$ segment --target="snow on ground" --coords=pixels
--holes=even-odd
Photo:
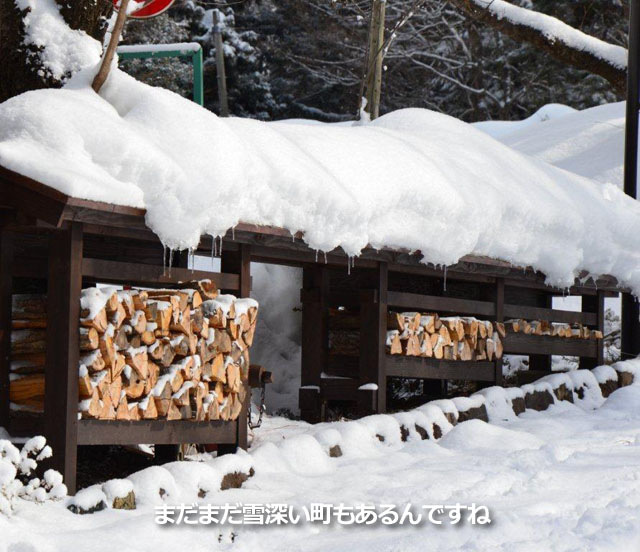
[[[457,425],[439,441],[421,441],[412,435],[405,444],[397,438],[380,442],[372,435],[386,425],[382,417],[360,422],[313,425],[270,417],[256,434],[251,454],[234,460],[254,467],[256,474],[239,489],[211,493],[204,500],[197,497],[198,488],[214,488],[219,480],[217,460],[200,463],[175,463],[142,472],[131,478],[138,487],[151,490],[149,494],[140,493],[138,510],[131,512],[109,510],[80,517],[65,510],[63,503],[35,504],[24,502],[11,520],[0,516],[0,551],[47,552],[75,550],[157,552],[168,550],[297,551],[331,550],[368,551],[420,551],[424,550],[515,551],[637,550],[640,546],[640,385],[635,385],[615,391],[597,411],[567,403],[558,403],[545,412],[527,411],[516,419],[488,424],[474,419]],[[343,527],[338,524],[300,524],[291,527],[223,526],[156,527],[152,505],[162,503],[153,490],[160,486],[170,490],[170,503],[263,504],[283,503],[300,509],[313,503],[341,504],[412,504],[417,511],[424,505],[480,504],[489,506],[493,523],[489,526],[461,526]],[[345,455],[330,459],[325,449],[338,440]]]
[[[428,262],[450,264],[467,254],[485,255],[542,270],[554,284],[569,285],[582,268],[595,275],[611,274],[640,291],[640,207],[616,188],[586,180],[515,152],[463,122],[427,110],[407,109],[388,114],[371,123],[357,126],[274,124],[234,118],[223,119],[168,91],[149,87],[115,70],[99,97],[88,87],[91,71],[75,76],[65,89],[31,91],[0,104],[0,163],[77,197],[147,207],[147,223],[169,247],[195,247],[203,233],[220,235],[240,221],[273,225],[304,232],[304,240],[313,248],[327,251],[341,245],[349,255],[357,255],[366,245],[420,250]]]
[[[494,138],[500,139],[517,131],[524,131],[526,134],[527,129],[535,128],[539,123],[549,121],[577,111],[576,109],[562,104],[547,104],[542,107],[532,115],[525,119],[517,121],[507,120],[491,120],[472,123],[474,127],[488,134]]]
[[[563,113],[555,104],[545,106],[535,114],[523,121],[493,121],[478,123],[473,125],[518,151],[579,175],[593,179],[603,183],[611,183],[622,187],[623,181],[624,130],[625,126],[625,101],[595,107],[580,111],[571,110]],[[547,111],[552,108],[552,117],[538,119],[536,114]]]

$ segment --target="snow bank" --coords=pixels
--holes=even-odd
[[[491,120],[472,123],[472,126],[488,134],[494,138],[499,139],[520,131],[528,132],[532,129],[536,129],[537,125],[578,111],[571,107],[561,104],[547,104],[540,108],[533,114],[527,118],[519,121],[507,120]]]
[[[622,188],[623,182],[624,133],[625,123],[625,101],[599,106],[553,118],[541,124],[529,125],[524,128],[518,128],[516,124],[498,138],[503,143],[520,152],[574,173],[604,183],[611,183]],[[493,125],[511,125],[511,121],[492,121]],[[490,129],[477,124],[477,128],[496,136]]]
[[[202,234],[221,235],[240,221],[283,227],[293,232],[302,231],[309,247],[327,251],[340,246],[350,255],[356,255],[366,246],[420,250],[428,262],[450,265],[466,254],[485,255],[542,270],[555,285],[570,285],[581,268],[595,275],[609,274],[640,291],[640,207],[612,186],[603,186],[530,159],[490,139],[483,133],[451,117],[416,108],[389,113],[370,124],[356,126],[275,124],[233,118],[223,119],[170,92],[142,84],[118,71],[113,72],[99,97],[88,87],[91,70],[78,75],[64,89],[27,92],[0,105],[0,164],[77,197],[147,208],[147,223],[167,246],[174,248],[196,247]]]
[[[440,446],[454,450],[485,449],[498,450],[506,452],[513,452],[528,449],[536,449],[542,447],[542,441],[534,436],[529,434],[492,425],[477,419],[473,419],[456,426],[439,441]]]

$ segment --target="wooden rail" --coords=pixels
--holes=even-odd
[[[452,379],[495,382],[495,363],[487,361],[464,361],[440,360],[432,358],[414,357],[399,355],[387,355],[385,361],[386,375],[392,377],[422,378],[431,379]]]
[[[239,290],[240,282],[239,274],[219,273],[175,267],[165,268],[161,266],[114,261],[91,258],[84,258],[82,262],[82,276],[102,282],[122,283],[144,285],[170,284],[195,280],[209,279],[216,283],[219,289],[234,291]]]
[[[594,358],[598,357],[599,340],[530,335],[519,333],[508,333],[502,341],[504,349],[504,354],[520,354],[527,355],[531,354],[544,355],[561,355]]]
[[[237,438],[238,420],[232,421],[216,421],[200,422],[184,420],[168,421],[159,419],[155,420],[129,421],[83,419],[78,421],[78,445],[130,445],[142,443],[166,444],[189,443],[205,443],[234,444]],[[242,423],[246,421],[241,418]]]

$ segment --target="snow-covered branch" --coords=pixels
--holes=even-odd
[[[448,0],[454,5],[463,10],[473,18],[488,24],[515,40],[528,42],[560,61],[601,76],[607,80],[620,92],[624,91],[626,79],[627,51],[624,47],[611,44],[584,33],[551,16],[513,5],[503,0]]]

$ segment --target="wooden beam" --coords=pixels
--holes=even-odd
[[[152,285],[173,284],[186,281],[205,279],[212,279],[220,289],[235,291],[240,289],[240,278],[238,274],[228,273],[219,273],[175,267],[167,268],[160,266],[87,258],[82,261],[82,272],[85,277],[96,281],[145,285]]]
[[[0,235],[0,426],[9,429],[10,415],[10,369],[12,314],[12,268],[14,260],[13,253],[13,233],[1,230]]]
[[[221,259],[221,270],[225,273],[236,274],[238,278],[238,296],[249,298],[251,293],[251,246],[245,244],[241,244],[237,251],[228,251],[223,249]],[[236,440],[235,444],[229,445],[222,445],[218,447],[218,453],[220,454],[236,452],[237,448],[247,449],[248,445],[248,431],[247,420],[249,403],[251,399],[251,393],[247,392],[241,411],[237,420],[236,433]],[[249,390],[248,381],[248,366],[243,381],[243,385]]]
[[[597,322],[597,314],[590,312],[580,312],[557,310],[549,308],[533,307],[529,306],[508,304],[504,306],[504,315],[505,319],[520,318],[527,320],[541,320],[572,324],[575,323],[580,323],[584,325],[594,326]],[[586,297],[595,297],[590,295]]]
[[[586,339],[529,335],[521,333],[509,333],[503,338],[504,354],[510,354],[537,355],[560,355],[584,357],[597,357],[597,349],[598,345],[596,340]]]
[[[301,387],[320,385],[321,374],[326,368],[328,361],[328,313],[329,273],[325,265],[305,265],[303,269],[303,287],[301,291],[302,304],[301,369]],[[320,405],[318,401],[308,400],[306,404],[300,406],[302,419],[311,423],[320,422]],[[304,391],[300,394],[301,398],[308,396],[310,392]],[[303,410],[303,406],[309,407]]]
[[[49,443],[53,450],[51,465],[63,474],[67,486],[71,494],[75,493],[76,485],[78,383],[80,294],[82,282],[82,224],[72,222],[70,226],[52,235],[50,245],[47,299],[47,327],[45,381],[45,434]]]
[[[402,309],[412,309],[420,311],[452,312],[459,314],[486,316],[490,317],[495,316],[495,303],[487,301],[481,301],[462,299],[450,297],[432,296],[411,293],[390,291],[388,295],[388,303],[390,307],[394,307]]]
[[[604,332],[604,302],[605,297],[603,292],[600,292],[595,296],[590,295],[582,297],[582,309],[583,313],[587,313],[594,318],[593,322],[589,324],[594,329]],[[599,365],[604,364],[603,347],[603,339],[596,340],[597,346],[597,354],[595,358],[580,357],[579,367],[582,369],[591,369]]]
[[[441,379],[445,380],[449,379],[494,382],[495,378],[495,363],[487,361],[465,361],[439,360],[432,358],[413,357],[401,355],[386,355],[384,363],[387,375],[391,376],[411,378]]]
[[[504,299],[505,285],[503,277],[496,279],[495,292],[496,296],[495,301],[495,318],[496,322],[504,322],[504,312],[505,308]],[[501,386],[503,377],[503,362],[502,358],[496,358],[494,362],[495,364],[495,378],[494,376],[495,385]]]
[[[206,443],[235,444],[237,436],[237,428],[239,421],[219,421],[199,422],[184,420],[169,421],[163,420],[145,420],[132,422],[126,421],[85,419],[78,422],[78,445],[102,445],[106,444],[121,445],[132,445],[142,443],[150,443],[160,445],[167,445],[187,443]]]
[[[364,290],[361,295],[360,318],[360,385],[375,383],[378,387],[377,394],[377,412],[386,412],[386,394],[385,349],[387,325],[388,298],[390,294],[388,290],[388,265],[381,261],[375,271],[375,277],[376,285],[374,290]],[[363,410],[368,406],[363,404],[359,409],[361,414],[370,413]]]

